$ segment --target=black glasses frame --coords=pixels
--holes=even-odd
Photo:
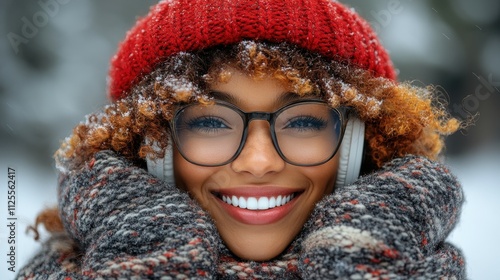
[[[273,112],[261,112],[263,111],[246,112],[234,105],[224,101],[214,101],[214,104],[226,107],[238,113],[241,117],[243,121],[244,127],[239,146],[233,156],[229,159],[219,164],[201,164],[186,157],[182,149],[179,149],[180,154],[189,162],[198,166],[213,167],[225,165],[235,160],[242,151],[247,139],[249,122],[253,120],[265,120],[269,122],[270,126],[270,133],[274,147],[277,152],[284,161],[295,166],[316,166],[327,162],[337,153],[342,142],[349,117],[352,111],[351,107],[330,108],[327,103],[322,100],[310,99],[305,99],[290,103]],[[336,112],[340,118],[341,128],[339,138],[337,145],[330,156],[326,159],[320,162],[312,164],[303,164],[294,162],[290,160],[284,155],[279,146],[275,131],[275,121],[282,112],[290,108],[304,104],[321,104],[327,106],[331,110]],[[177,109],[171,122],[170,123],[173,140],[176,146],[180,148],[179,139],[175,128],[177,117],[182,111],[191,106],[200,106],[200,103],[191,103],[182,106]]]

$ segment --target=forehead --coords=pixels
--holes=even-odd
[[[222,100],[233,104],[246,111],[269,111],[274,110],[290,102],[301,98],[298,94],[294,93],[286,84],[270,76],[256,79],[247,74],[235,69],[230,69],[228,78],[223,81],[215,83],[209,85],[209,89],[212,93],[211,94],[215,99]]]

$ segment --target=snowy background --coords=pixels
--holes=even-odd
[[[7,240],[7,167],[15,168],[17,178],[17,255],[16,269],[22,267],[40,245],[24,232],[27,226],[33,224],[37,212],[56,203],[56,174],[52,157],[60,142],[84,116],[106,104],[106,77],[109,60],[125,33],[139,16],[144,15],[154,0],[109,0],[104,1],[48,0],[30,1],[1,0],[0,8],[0,171],[0,279],[12,279],[15,275],[7,270],[6,254]],[[451,113],[462,120],[469,114],[478,114],[475,125],[450,137],[447,143],[447,162],[463,184],[467,200],[463,210],[461,221],[449,239],[464,250],[466,256],[468,273],[470,279],[498,279],[500,243],[497,237],[500,229],[500,125],[500,26],[500,0],[419,0],[352,0],[347,2],[368,20],[377,31],[400,71],[400,80],[410,80],[423,85],[432,84],[440,86],[444,98],[448,100]],[[25,39],[18,45],[12,43],[13,33]],[[26,21],[34,25],[34,29],[28,30]]]

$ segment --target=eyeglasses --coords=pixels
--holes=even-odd
[[[277,152],[287,163],[300,166],[310,166],[319,165],[328,161],[334,156],[340,145],[347,121],[348,108],[332,108],[322,101],[318,100],[301,100],[289,104],[272,113],[264,112],[245,112],[230,103],[218,101],[208,105],[196,103],[189,104],[179,108],[175,113],[171,126],[174,141],[180,153],[188,161],[199,166],[220,166],[231,162],[237,158],[244,146],[247,138],[249,122],[253,120],[264,120],[269,122],[272,141]]]

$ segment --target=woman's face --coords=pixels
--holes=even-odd
[[[232,252],[241,258],[258,261],[271,259],[281,253],[291,242],[299,232],[308,218],[316,203],[325,195],[333,191],[338,162],[337,155],[324,164],[308,167],[291,165],[285,162],[275,150],[269,130],[269,123],[265,120],[254,120],[249,123],[247,139],[241,152],[235,160],[225,165],[216,167],[206,167],[193,164],[184,159],[177,149],[174,149],[174,169],[176,182],[179,187],[188,191],[214,219],[219,232],[225,243]],[[211,90],[223,93],[236,106],[246,112],[256,111],[273,112],[285,105],[282,97],[289,91],[274,79],[255,80],[239,71],[231,69],[231,78],[226,82],[211,85]],[[238,204],[250,204],[263,198],[269,200],[281,200],[282,205],[264,210],[250,210],[226,203],[222,195],[238,200]],[[285,204],[285,198],[291,199]]]

